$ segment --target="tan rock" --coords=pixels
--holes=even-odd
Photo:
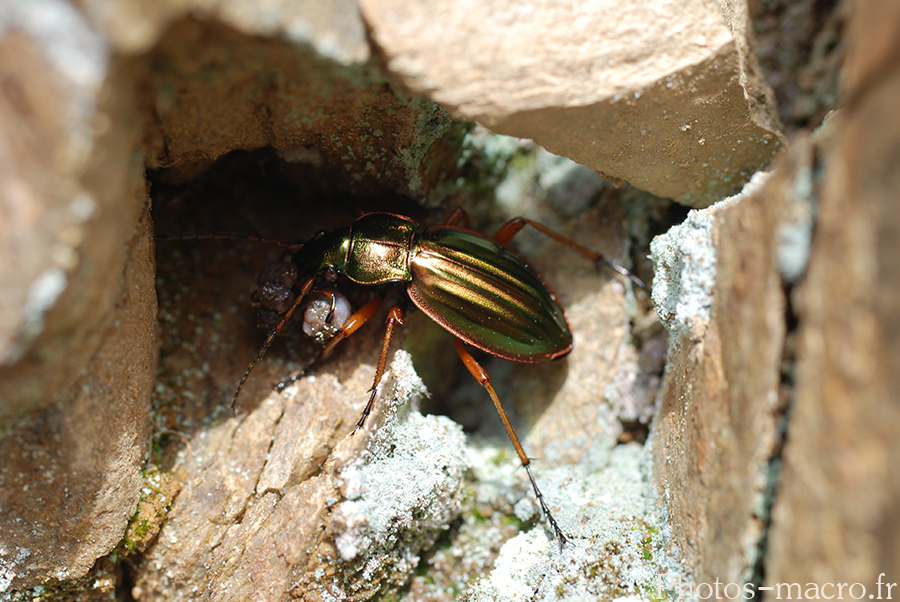
[[[3,199],[0,228],[0,444],[0,593],[50,580],[65,580],[85,575],[99,557],[110,552],[122,536],[138,501],[139,472],[148,444],[148,398],[155,371],[155,306],[151,233],[142,168],[134,152],[140,138],[131,72],[108,54],[102,42],[81,15],[65,2],[52,6],[21,3],[4,13],[4,29],[0,44],[0,70],[4,83],[0,96],[0,188]]]
[[[331,181],[342,181],[349,192],[370,194],[373,188],[402,192],[416,198],[426,197],[447,174],[452,145],[442,138],[452,127],[448,114],[425,98],[401,98],[389,90],[389,78],[378,67],[362,64],[343,66],[315,53],[310,47],[276,38],[258,38],[253,31],[236,31],[218,23],[183,20],[169,28],[153,50],[147,84],[152,93],[145,99],[150,120],[144,145],[149,168],[183,166],[189,175],[224,154],[237,149],[247,150],[269,146],[286,152],[285,158],[317,167],[320,174],[332,173]]]
[[[781,479],[772,519],[771,552],[767,562],[766,584],[795,583],[818,586],[820,598],[836,595],[836,583],[863,584],[869,597],[887,597],[900,569],[898,502],[900,495],[900,409],[897,402],[900,389],[900,298],[897,293],[900,281],[897,195],[900,188],[900,122],[897,118],[896,101],[900,86],[897,70],[900,15],[896,2],[855,3],[844,80],[849,103],[822,142],[824,173],[817,224],[808,274],[795,293],[799,322],[795,390]],[[859,586],[854,586],[851,596],[862,597]]]
[[[654,477],[687,564],[697,583],[742,583],[750,579],[758,558],[760,540],[766,525],[760,520],[769,486],[769,466],[780,442],[777,426],[784,408],[779,387],[785,328],[785,301],[778,264],[779,225],[785,210],[784,189],[790,190],[796,170],[808,157],[808,148],[800,145],[763,185],[748,186],[743,194],[692,215],[652,247],[658,260],[653,293],[660,317],[670,330],[669,356],[653,441],[655,461]]]
[[[81,575],[120,540],[138,501],[139,469],[147,448],[149,396],[156,365],[154,271],[141,138],[152,165],[208,160],[233,149],[271,145],[287,149],[291,160],[318,165],[330,160],[346,187],[396,189],[422,196],[448,172],[444,160],[452,147],[438,140],[451,124],[448,115],[426,99],[402,100],[386,90],[383,73],[359,65],[369,57],[361,22],[353,11],[311,13],[295,3],[284,3],[288,13],[273,27],[262,10],[248,20],[246,6],[230,5],[217,17],[245,25],[243,33],[185,17],[197,7],[191,3],[83,3],[83,14],[64,2],[41,5],[21,2],[5,14],[0,56],[4,85],[0,97],[0,186],[5,202],[0,227],[0,416],[4,421],[0,470],[0,501],[7,510],[0,522],[0,589],[18,589],[53,579],[69,579]],[[196,85],[203,66],[220,65],[214,85]],[[271,82],[287,82],[288,96],[272,92]],[[260,39],[266,33],[295,41]],[[36,559],[38,550],[57,549]]]
[[[418,563],[420,549],[433,544],[459,512],[458,492],[465,463],[462,432],[446,418],[424,417],[409,406],[424,390],[414,373],[408,355],[398,351],[364,431],[348,436],[366,400],[374,368],[370,363],[339,361],[354,372],[351,378],[340,384],[331,374],[304,380],[283,394],[271,393],[253,412],[198,433],[186,450],[184,464],[177,468],[187,481],[156,542],[141,559],[137,572],[135,595],[137,599],[176,599],[198,594],[218,601],[253,598],[278,599],[290,594],[308,601],[334,595],[344,599],[366,599],[374,593],[405,582]]]
[[[475,120],[500,133],[533,139],[549,150],[591,167],[606,177],[627,181],[642,189],[695,206],[704,206],[738,191],[751,175],[769,162],[784,142],[767,89],[757,72],[746,30],[747,16],[743,1],[724,6],[719,2],[594,3],[570,2],[543,4],[381,0],[361,0],[362,13],[388,60],[388,65],[412,90],[427,94],[460,117]]]
[[[745,581],[772,588],[776,597],[824,598],[841,595],[887,597],[900,561],[896,549],[900,415],[897,408],[898,340],[898,221],[896,207],[900,129],[896,118],[898,25],[896,4],[887,2],[856,5],[844,79],[848,104],[813,136],[797,135],[762,189],[736,203],[714,207],[713,236],[716,279],[705,316],[686,295],[677,304],[659,304],[660,314],[675,331],[655,440],[656,475],[684,553],[698,583]]]

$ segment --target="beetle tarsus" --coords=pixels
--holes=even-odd
[[[350,435],[352,436],[362,429],[372,409],[377,393],[377,386],[375,384],[369,391],[371,394],[366,406],[359,420]]]
[[[530,466],[526,464],[524,467],[539,503],[541,509],[554,531],[559,543],[561,551],[568,542],[568,538],[566,537],[553,516],[533,476]]]
[[[647,288],[645,283],[633,273],[620,265],[609,260],[602,256],[600,256],[593,262],[598,266],[605,266],[615,271],[624,277],[628,278],[634,285],[642,289],[646,289]]]

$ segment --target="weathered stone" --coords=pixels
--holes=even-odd
[[[897,195],[900,188],[900,126],[896,110],[900,84],[900,6],[888,0],[854,4],[844,78],[849,103],[822,144],[824,175],[808,275],[796,289],[795,304],[799,322],[795,386],[780,481],[772,519],[770,554],[766,564],[766,585],[798,582],[806,593],[810,584],[821,588],[819,598],[836,595],[835,583],[863,584],[870,598],[885,598],[891,594],[884,584],[896,586],[900,563],[897,541],[900,536],[900,445],[897,438],[900,431],[900,295],[900,215],[897,211]],[[851,596],[862,597],[856,585]]]
[[[375,367],[354,357],[336,362],[352,369],[352,376],[340,384],[331,374],[304,380],[284,394],[272,393],[250,413],[197,433],[185,454],[186,462],[180,469],[187,481],[156,543],[140,561],[134,594],[137,599],[174,599],[197,595],[215,600],[280,599],[292,591],[300,599],[311,600],[331,594],[346,599],[363,599],[386,587],[404,583],[417,564],[419,549],[434,542],[459,511],[457,495],[464,465],[461,431],[446,419],[424,417],[408,407],[423,391],[406,354],[396,356],[365,430],[353,436],[348,436],[366,398]]]
[[[737,1],[724,6],[717,2],[590,3],[572,2],[544,4],[457,2],[406,2],[402,0],[361,0],[362,13],[388,60],[388,66],[413,90],[424,93],[462,117],[476,121],[500,133],[534,139],[549,150],[591,167],[606,177],[623,180],[645,190],[695,206],[704,206],[738,191],[754,172],[768,164],[783,142],[766,85],[758,75],[748,36],[746,3]]]
[[[138,499],[139,469],[148,445],[147,403],[156,363],[151,225],[145,208],[146,188],[135,150],[140,137],[131,66],[114,60],[89,24],[66,2],[46,4],[18,3],[3,12],[0,43],[0,72],[4,83],[0,92],[0,185],[4,198],[0,247],[0,477],[0,594],[43,582],[81,577],[120,540]]]
[[[342,66],[324,59],[302,45],[271,38],[259,38],[213,23],[188,20],[174,25],[159,42],[150,57],[153,65],[148,82],[153,92],[148,101],[147,113],[153,116],[146,142],[147,164],[154,168],[208,161],[236,149],[251,149],[269,146],[285,151],[285,159],[309,164],[352,191],[371,193],[373,186],[421,198],[432,192],[439,179],[448,177],[447,142],[441,139],[451,126],[449,115],[426,98],[403,99],[391,90],[392,80],[373,65]]]
[[[130,54],[149,51],[163,37],[168,27],[193,15],[208,20],[217,20],[248,35],[292,40],[311,46],[318,55],[346,65],[365,62],[371,57],[363,23],[355,0],[336,0],[324,3],[313,0],[284,0],[268,1],[263,8],[255,3],[233,2],[210,6],[196,0],[174,0],[150,3],[139,0],[119,0],[114,2],[85,3],[84,9],[90,19],[109,39],[120,52]]]
[[[896,69],[900,36],[898,6],[886,2],[856,5],[844,79],[849,106],[811,137],[797,136],[760,193],[717,210],[716,278],[710,322],[673,321],[700,328],[683,328],[672,349],[655,442],[657,473],[675,529],[697,582],[745,582],[774,588],[775,597],[827,598],[852,586],[851,597],[885,597],[896,582],[892,575],[900,565],[897,551],[900,448],[900,412],[896,399],[900,369],[900,303],[895,288],[900,277],[896,196],[900,183],[897,160],[900,133],[895,116],[900,84]]]
[[[378,67],[359,65],[370,57],[360,18],[352,12],[305,12],[295,3],[284,3],[290,15],[272,27],[264,12],[230,4],[218,17],[244,26],[243,33],[188,18],[195,4],[123,2],[87,3],[82,14],[66,3],[17,3],[5,13],[0,42],[2,161],[7,168],[0,176],[8,211],[0,216],[5,234],[0,245],[0,415],[4,420],[0,477],[5,511],[0,531],[0,586],[3,590],[81,575],[121,538],[138,498],[139,467],[147,448],[147,403],[156,361],[151,225],[145,218],[146,186],[139,149],[142,133],[151,165],[205,159],[238,148],[271,145],[286,149],[285,157],[317,166],[331,160],[343,187],[423,195],[453,171],[442,157],[452,146],[437,139],[449,128],[449,117],[428,100],[399,99]],[[217,63],[222,66],[211,86],[198,69]],[[269,82],[289,82],[291,99],[271,92]],[[147,57],[124,58],[124,54],[155,48]],[[293,42],[253,37],[267,32]],[[35,561],[36,550],[57,549]],[[303,81],[304,72],[322,78]],[[227,110],[219,100],[235,100]],[[155,91],[141,100],[136,92]],[[197,77],[190,84],[179,76]]]
[[[809,148],[799,144],[765,183],[690,217],[677,236],[670,235],[670,242],[654,241],[657,268],[653,295],[668,288],[666,304],[657,299],[658,310],[671,333],[667,371],[653,439],[657,487],[671,517],[673,530],[697,582],[741,583],[750,579],[758,559],[760,539],[764,532],[765,495],[769,492],[769,465],[780,443],[777,428],[783,407],[778,391],[785,333],[785,299],[778,267],[779,228],[785,209],[785,193],[791,191],[797,169],[808,168]]]

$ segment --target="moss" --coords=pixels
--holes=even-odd
[[[141,472],[144,481],[139,500],[134,513],[130,519],[123,538],[110,555],[110,561],[117,562],[145,550],[160,531],[173,501],[181,487],[172,476],[162,472],[154,464],[148,464]]]

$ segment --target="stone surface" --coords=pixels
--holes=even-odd
[[[659,599],[664,595],[658,588],[684,578],[676,561],[678,550],[671,545],[664,519],[658,513],[652,484],[646,472],[649,448],[633,443],[608,450],[596,445],[579,463],[558,467],[549,478],[569,542],[562,550],[541,530],[532,530],[509,540],[500,550],[494,566],[488,575],[470,584],[460,599],[470,602],[533,600],[543,602],[572,600]],[[577,504],[559,500],[580,500]]]
[[[272,393],[252,411],[198,432],[183,454],[184,461],[176,470],[186,481],[156,542],[139,561],[133,593],[138,600],[172,599],[196,596],[219,600],[255,598],[282,599],[290,592],[301,599],[335,596],[345,599],[364,599],[383,589],[403,582],[418,563],[418,553],[448,527],[459,510],[457,495],[465,465],[462,432],[447,419],[424,417],[409,407],[424,390],[412,369],[408,355],[397,352],[365,430],[348,437],[365,401],[375,366],[351,357],[337,363],[353,370],[349,379],[339,383],[332,374],[304,380],[282,394]]]
[[[449,138],[443,138],[451,126],[449,115],[425,98],[403,98],[391,91],[392,80],[374,65],[343,66],[320,57],[302,45],[271,38],[258,38],[217,24],[187,20],[170,28],[151,54],[152,69],[149,78],[148,114],[152,116],[145,147],[149,168],[183,165],[188,170],[195,161],[204,165],[229,151],[269,146],[289,152],[290,159],[315,167],[320,176],[332,172],[331,181],[344,180],[348,191],[371,193],[374,187],[422,198],[433,191],[438,179],[449,177],[451,168]]]
[[[141,53],[149,63],[142,104],[148,120],[144,148],[149,168],[181,166],[189,177],[228,151],[269,146],[290,152],[294,161],[308,163],[322,171],[330,169],[356,192],[381,187],[420,198],[445,194],[433,188],[453,178],[454,137],[443,138],[452,124],[447,114],[428,99],[397,94],[397,83],[372,58],[364,24],[353,0],[326,3],[281,1],[268,2],[263,6],[248,2],[208,3],[184,0],[151,3],[121,0],[85,3],[85,12],[110,45],[125,56]]]
[[[900,389],[900,314],[898,244],[900,229],[896,204],[900,181],[900,125],[896,113],[896,99],[900,91],[900,73],[897,68],[900,51],[900,13],[895,2],[856,3],[850,26],[847,60],[843,74],[849,103],[822,144],[823,179],[808,274],[796,289],[795,304],[799,321],[795,389],[778,495],[773,512],[770,555],[766,565],[766,584],[800,583],[807,592],[807,584],[862,583],[870,597],[886,597],[888,590],[875,585],[897,583],[900,570],[898,500],[900,496],[900,410],[897,393]],[[821,590],[821,598],[837,594],[833,588]]]
[[[793,156],[780,163],[775,174],[762,185],[756,182],[741,195],[694,214],[688,221],[698,222],[694,227],[679,226],[680,234],[663,245],[659,239],[653,243],[658,265],[653,294],[665,288],[675,299],[658,310],[671,333],[665,381],[654,429],[655,478],[660,497],[665,502],[675,536],[696,582],[744,583],[752,578],[758,559],[760,541],[765,529],[765,497],[769,489],[769,466],[779,446],[778,422],[784,410],[779,389],[785,329],[785,299],[777,263],[779,239],[777,234],[785,203],[780,191],[792,182],[791,162],[802,162]]]
[[[900,564],[897,552],[900,412],[898,408],[898,268],[896,195],[900,185],[897,162],[900,133],[895,108],[900,86],[897,67],[900,45],[896,4],[878,2],[854,5],[843,78],[847,105],[812,136],[797,134],[762,189],[736,203],[714,207],[715,276],[710,320],[668,320],[675,329],[655,440],[657,480],[696,583],[731,582],[771,588],[775,597],[829,598],[852,587],[851,597],[887,597]],[[661,305],[660,316],[679,316],[678,309],[705,307],[686,297],[691,303]]]
[[[607,177],[625,181],[650,192],[698,207],[738,192],[747,179],[771,160],[783,142],[770,94],[758,74],[746,28],[748,20],[745,3],[692,2],[562,3],[488,5],[480,2],[406,2],[402,0],[362,0],[362,14],[387,57],[388,67],[416,92],[426,93],[460,117],[477,121],[497,132],[533,139],[550,150],[588,166]]]
[[[364,27],[369,26],[388,63],[413,88],[497,130],[530,136],[604,173],[698,206],[735,189],[779,148],[781,139],[754,69],[741,3],[659,4],[659,22],[625,5],[522,5],[485,15],[482,5],[414,5],[366,0],[364,22],[345,4],[269,3],[264,11],[236,2],[201,9],[194,2],[136,2],[80,3],[87,20],[62,2],[42,3],[70,20],[63,36],[17,2],[18,20],[1,40],[0,155],[11,170],[0,174],[5,199],[0,296],[0,415],[17,417],[4,423],[2,505],[44,528],[25,533],[0,524],[0,587],[15,588],[82,573],[120,537],[137,501],[137,467],[146,447],[146,398],[155,359],[149,225],[141,219],[145,190],[138,153],[142,110],[149,120],[143,141],[150,166],[179,168],[154,175],[157,190],[188,181],[191,187],[167,199],[194,219],[158,219],[162,232],[221,228],[302,241],[316,229],[343,226],[364,210],[422,211],[396,194],[439,200],[458,190],[456,176],[467,172],[475,189],[478,161],[514,169],[526,144],[513,141],[507,157],[461,151],[448,115],[428,101],[407,97],[371,58]],[[217,598],[338,593],[359,598],[424,579],[410,572],[440,573],[456,554],[470,563],[464,581],[484,576],[504,540],[541,519],[511,452],[498,494],[472,496],[489,517],[469,508],[449,547],[416,559],[461,509],[442,485],[435,488],[448,503],[419,534],[409,536],[408,503],[376,537],[364,529],[381,509],[337,513],[339,504],[364,499],[336,467],[364,463],[364,437],[341,441],[359,415],[381,335],[376,324],[354,337],[315,379],[305,379],[290,396],[269,396],[271,384],[311,358],[311,345],[279,341],[251,377],[238,402],[239,420],[227,415],[233,388],[260,343],[247,309],[247,293],[261,266],[280,252],[251,251],[249,243],[171,242],[161,261],[179,264],[180,271],[160,271],[163,370],[154,393],[152,461],[184,482],[165,525],[129,577],[138,600],[205,593]],[[658,485],[695,578],[741,579],[761,566],[757,545],[764,534],[784,404],[785,336],[783,282],[803,283],[812,211],[785,191],[811,186],[810,144],[800,141],[762,192],[718,208],[706,217],[718,264],[709,314],[683,312],[654,444]],[[661,345],[641,328],[641,304],[618,277],[523,234],[517,241],[568,307],[577,345],[569,359],[543,367],[485,361],[535,461],[535,473],[565,530],[579,537],[573,553],[558,556],[539,529],[512,541],[502,556],[515,564],[521,550],[546,577],[519,574],[545,598],[598,590],[598,574],[653,575],[667,542],[637,517],[650,499],[615,500],[603,482],[645,478],[635,446],[616,448],[616,443],[639,437],[651,414]],[[493,222],[524,212],[618,259],[631,255],[619,200],[628,196],[562,161],[523,186],[500,182]],[[829,294],[807,293],[806,381],[796,409],[817,429],[816,350],[816,328],[871,301],[884,333],[892,333],[892,291],[866,273],[857,279],[870,294],[852,309],[816,303]],[[891,405],[865,402],[868,423],[885,428],[873,435],[860,426],[847,437],[870,446],[847,452],[862,472],[829,458],[848,477],[805,502],[819,509],[857,478],[867,483],[889,474]],[[859,535],[860,566],[869,567],[872,541],[890,562],[891,489],[871,489],[872,523],[862,524],[842,505],[818,543]],[[793,558],[807,534],[801,486],[776,507],[774,558]],[[864,160],[859,142],[836,190],[894,190],[889,176],[854,179],[863,166],[882,166],[890,148]],[[860,103],[892,73],[890,60],[850,63],[851,100]],[[473,382],[452,394],[469,405],[467,427],[497,420],[484,391]],[[249,168],[230,174],[203,170],[224,152],[269,145],[279,152],[245,154]],[[608,506],[624,542],[623,554],[595,549],[612,536],[594,518]],[[879,206],[879,258],[893,258],[889,206]],[[806,461],[830,456],[798,443],[784,472],[806,473]],[[211,207],[196,203],[201,184],[210,196],[239,196],[241,203]],[[453,352],[432,362],[440,379],[453,382]],[[69,549],[35,559],[60,532],[71,538]],[[897,46],[873,35],[871,57],[888,57]],[[364,559],[352,550],[378,538],[388,547]],[[897,358],[886,335],[874,340],[885,358]],[[479,521],[489,524],[490,536],[466,541]],[[440,421],[418,425],[453,437],[453,428]],[[861,118],[848,139],[879,127]],[[854,222],[838,209],[824,225]],[[505,559],[495,575],[502,584],[511,571]],[[615,573],[631,557],[636,572]],[[785,576],[803,573],[785,560]],[[873,254],[853,264],[869,270]],[[852,415],[841,397],[838,417]]]
[[[255,3],[233,2],[211,5],[191,0],[171,0],[150,3],[139,0],[119,0],[115,2],[84,2],[83,7],[88,17],[119,51],[128,54],[146,52],[159,42],[168,27],[193,16],[205,21],[216,20],[247,34],[269,38],[283,38],[310,45],[318,55],[345,65],[366,62],[370,57],[370,51],[356,2],[352,0],[339,0],[323,3],[312,0],[269,0],[262,6]]]
[[[151,230],[141,164],[135,152],[140,136],[133,86],[134,70],[114,58],[88,22],[66,2],[12,3],[0,17],[0,70],[3,82],[0,98],[0,186],[3,201],[0,219],[0,416],[0,595],[36,584],[81,577],[120,540],[136,504],[141,481],[139,469],[147,449],[147,402],[156,364]]]
[[[70,579],[81,575],[120,540],[138,501],[139,468],[148,447],[147,410],[156,360],[151,225],[147,219],[142,136],[150,165],[204,160],[236,148],[274,145],[294,152],[284,155],[315,170],[331,159],[345,190],[356,187],[373,194],[424,194],[441,180],[433,165],[451,174],[441,157],[452,145],[437,141],[450,125],[448,116],[427,99],[403,99],[389,90],[389,81],[377,67],[359,64],[370,57],[360,18],[353,11],[313,13],[291,2],[275,27],[266,12],[230,3],[217,17],[244,26],[242,32],[187,17],[195,3],[83,3],[78,9],[61,0],[44,3],[15,2],[1,15],[0,64],[4,85],[0,97],[0,156],[5,167],[0,176],[5,205],[0,217],[4,234],[0,244],[0,391],[4,457],[0,469],[4,512],[0,542],[0,590],[17,590],[53,579]],[[222,66],[211,81],[202,77],[197,63]],[[289,81],[291,99],[272,92],[273,81]],[[35,561],[36,554],[61,538],[66,546]],[[321,79],[303,80],[304,72]],[[229,108],[217,102],[235,100]]]

